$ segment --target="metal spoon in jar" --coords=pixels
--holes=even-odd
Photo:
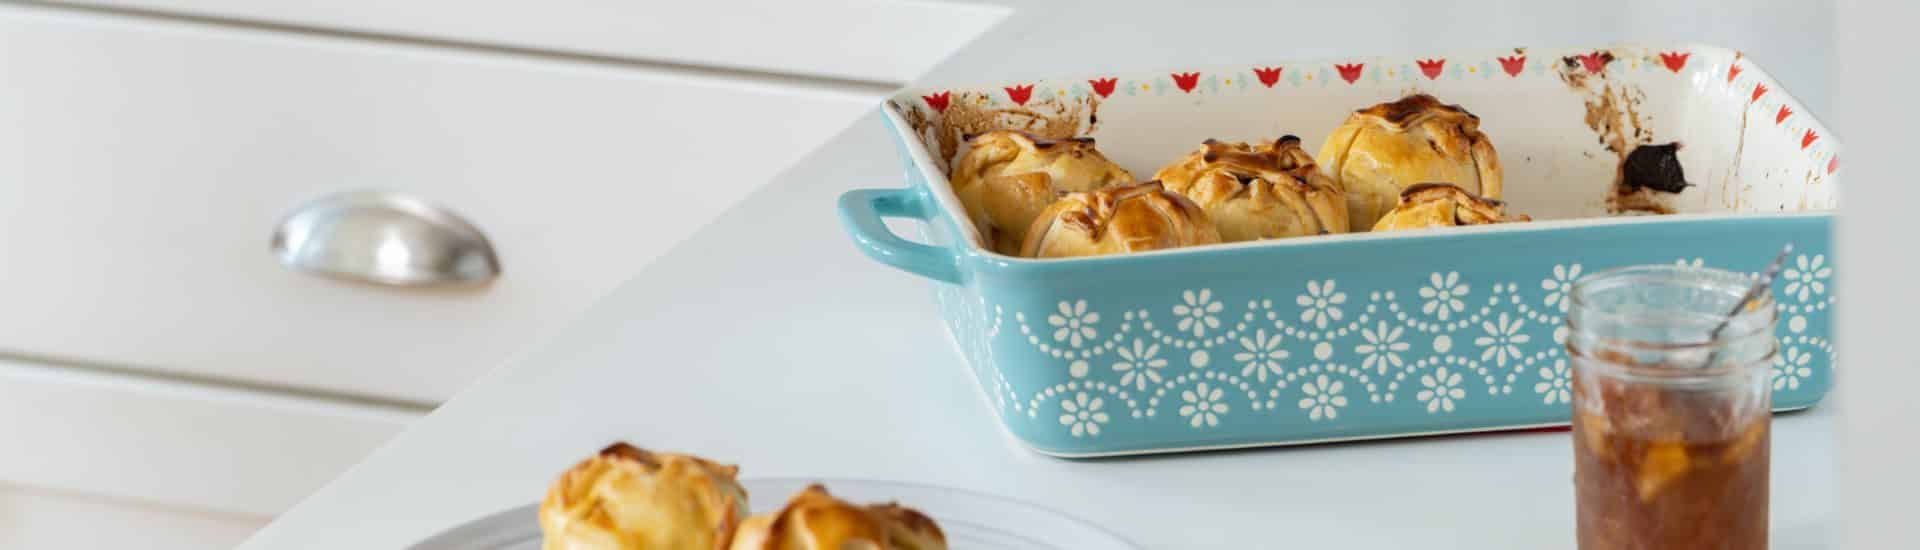
[[[1718,339],[1720,335],[1740,313],[1748,309],[1753,302],[1770,290],[1774,280],[1783,268],[1785,259],[1792,251],[1794,247],[1792,243],[1787,243],[1776,257],[1759,275],[1753,284],[1726,316],[1709,334],[1708,341],[1710,342]],[[1711,367],[1717,358],[1720,350],[1715,349],[1700,366]]]

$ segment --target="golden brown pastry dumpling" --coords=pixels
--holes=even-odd
[[[1355,232],[1373,226],[1381,215],[1393,207],[1402,189],[1418,182],[1448,182],[1485,198],[1500,199],[1502,191],[1502,171],[1494,146],[1478,128],[1478,118],[1460,107],[1441,103],[1430,95],[1418,94],[1356,111],[1329,135],[1316,160],[1345,192],[1351,225]]]
[[[970,149],[956,162],[951,179],[953,189],[974,224],[994,251],[1011,255],[1017,253],[1034,218],[1062,193],[1087,191],[1133,182],[1132,175],[1096,151],[1092,137],[1055,141],[1042,140],[1021,132],[1000,130],[969,138]]]
[[[1474,195],[1455,185],[1443,183],[1424,183],[1408,186],[1401,194],[1397,206],[1378,220],[1372,231],[1387,231],[1525,221],[1531,221],[1526,215],[1506,215],[1503,202]]]
[[[815,484],[795,495],[776,513],[748,518],[739,528],[733,539],[731,550],[943,550],[947,548],[944,534],[932,519],[911,509],[893,504],[862,506],[852,504],[832,496],[822,486]]]
[[[1221,242],[1219,232],[1203,209],[1182,195],[1166,190],[1159,182],[1151,181],[1142,184],[1113,187],[1082,193],[1070,193],[1051,205],[1033,222],[1021,251],[1021,256],[1041,258],[1088,256],[1149,251]]]
[[[747,494],[735,481],[736,468],[688,455],[650,452],[624,443],[615,443],[563,473],[550,487],[539,508],[539,522],[544,535],[542,550],[725,550],[740,519],[747,515]]]
[[[1349,232],[1348,207],[1342,190],[1316,168],[1313,158],[1301,148],[1299,138],[1289,135],[1268,144],[1225,143],[1208,139],[1198,150],[1156,172],[1155,178],[1169,190],[1186,196],[1207,211],[1224,241],[1231,242]]]

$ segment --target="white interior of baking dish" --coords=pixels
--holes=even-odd
[[[1827,211],[1837,205],[1838,142],[1769,75],[1732,50],[1701,45],[1625,46],[1557,50],[1523,49],[1418,58],[1357,58],[1281,63],[1261,67],[1195,68],[1150,73],[1087,76],[985,86],[907,90],[890,99],[886,112],[900,131],[911,135],[909,152],[931,183],[942,206],[980,242],[946,182],[946,166],[965,148],[959,136],[994,129],[1022,129],[1047,137],[1092,136],[1103,153],[1144,180],[1206,139],[1254,141],[1296,134],[1312,153],[1353,110],[1421,91],[1472,111],[1500,154],[1509,211],[1542,220],[1588,220],[1597,224],[1629,214],[1610,207],[1622,154],[1606,146],[1611,138],[1630,151],[1635,144],[1681,143],[1678,156],[1690,188],[1654,199],[1670,213],[1728,215]]]

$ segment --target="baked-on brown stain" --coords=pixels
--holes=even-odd
[[[1616,156],[1617,161],[1614,180],[1605,201],[1609,214],[1638,213],[1669,214],[1675,211],[1672,204],[1677,191],[1668,191],[1652,186],[1629,185],[1625,168],[1630,155],[1638,148],[1650,144],[1655,133],[1650,123],[1638,110],[1646,96],[1638,86],[1613,82],[1603,73],[1595,74],[1587,70],[1578,57],[1566,57],[1554,66],[1556,73],[1567,87],[1581,97],[1585,108],[1583,121],[1595,134],[1599,144]],[[1616,58],[1609,50],[1596,53],[1603,64]]]
[[[1577,56],[1568,56],[1562,58],[1562,65],[1565,70],[1583,70],[1584,62]],[[1611,52],[1603,50],[1595,53],[1602,67],[1617,59]],[[1516,53],[1524,53],[1520,49],[1516,49]]]
[[[1100,98],[1093,93],[1070,99],[1051,95],[1030,101],[1026,105],[1005,108],[995,107],[990,95],[975,91],[956,91],[943,113],[890,101],[891,106],[905,118],[909,127],[929,148],[941,168],[946,169],[954,159],[960,147],[970,136],[982,134],[995,130],[1017,130],[1041,140],[1070,140],[1093,134],[1097,128]]]

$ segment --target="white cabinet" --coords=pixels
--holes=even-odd
[[[631,60],[892,83],[907,82],[1005,16],[1009,10],[998,6],[892,0],[714,0],[692,1],[638,0],[552,0],[525,2],[440,0],[315,2],[307,0],[54,0],[114,10],[132,10],[353,33]]]
[[[163,523],[170,507],[250,518],[193,531],[155,544],[203,545],[292,505],[487,369],[510,360],[846,124],[876,107],[881,96],[1001,17],[1000,8],[889,1],[670,3],[605,1],[336,3],[143,0],[84,0],[68,6],[0,4],[0,422],[0,482],[118,500],[61,502],[56,509]],[[484,230],[499,254],[504,274],[484,289],[418,291],[343,282],[285,270],[268,253],[275,222],[312,198],[360,188],[400,191],[449,207]],[[12,509],[49,500],[0,491],[0,548],[56,544],[63,524]],[[99,537],[75,540],[81,548],[116,544]]]
[[[878,89],[763,80],[699,78],[673,72],[390,45],[208,25],[9,6],[0,9],[0,186],[0,349],[155,371],[435,404],[478,374],[515,355],[832,133],[877,105]],[[268,240],[278,218],[316,196],[363,187],[404,191],[452,207],[486,232],[501,255],[505,274],[488,289],[466,292],[417,292],[349,284],[286,271],[268,255]]]
[[[11,483],[258,517],[273,516],[316,489],[419,417],[423,412],[397,407],[294,396],[196,383],[0,360],[0,475],[0,483]]]
[[[200,550],[232,548],[265,523],[265,518],[188,511],[138,502],[0,484],[0,549],[95,549]]]

